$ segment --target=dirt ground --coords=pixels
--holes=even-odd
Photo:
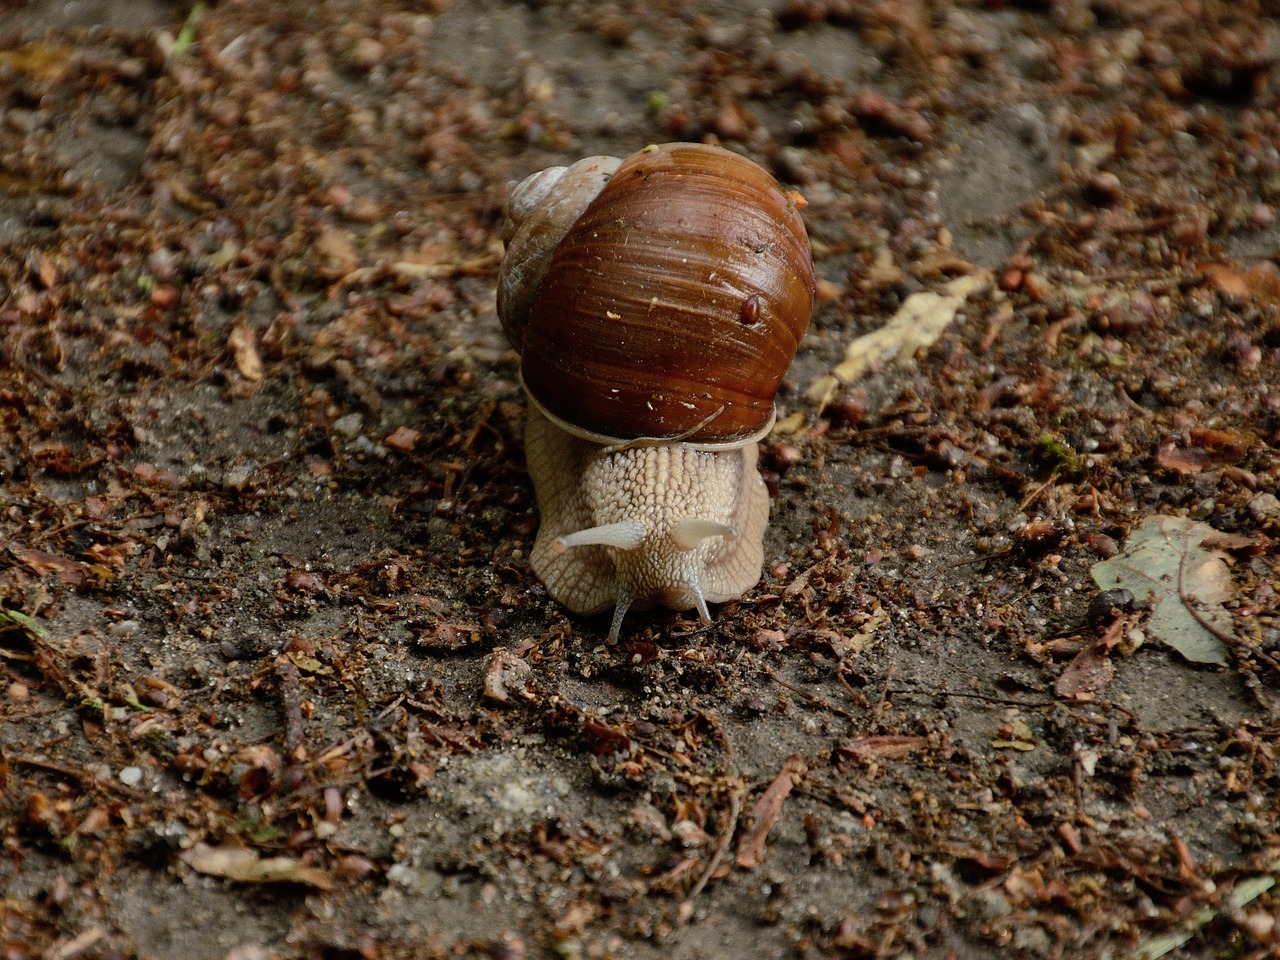
[[[1280,7],[1272,0],[622,0],[611,4],[549,0],[225,0],[196,8],[163,0],[9,1],[0,12],[0,538],[0,952],[4,958],[445,958],[1275,957],[1280,949],[1280,630],[1280,271]],[[551,163],[676,139],[717,141],[747,154],[803,193],[820,281],[813,324],[779,398],[783,429],[763,442],[762,467],[773,497],[764,580],[705,629],[690,614],[633,614],[611,647],[605,618],[573,618],[551,601],[526,564],[538,518],[521,452],[522,394],[493,307],[502,208],[514,181]],[[1192,664],[1163,642],[1149,600],[1100,589],[1090,573],[1153,516],[1212,527],[1225,667]],[[915,364],[881,364],[818,408],[807,390],[908,299],[963,277],[988,278]],[[1208,595],[1185,584],[1177,572],[1182,615],[1208,620]]]

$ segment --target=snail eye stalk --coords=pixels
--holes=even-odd
[[[630,550],[640,546],[647,531],[645,526],[637,521],[622,521],[579,531],[559,537],[554,541],[552,549],[559,555],[574,547],[590,545],[609,546],[625,550]]]
[[[703,540],[717,536],[732,540],[737,538],[738,532],[733,526],[715,521],[690,517],[678,522],[671,531],[671,538],[681,550],[692,550],[698,547]]]

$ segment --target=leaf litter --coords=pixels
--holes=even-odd
[[[1169,516],[1150,516],[1131,533],[1122,554],[1094,565],[1090,573],[1102,589],[1128,588],[1139,602],[1151,603],[1150,636],[1169,645],[1191,662],[1225,665],[1233,628],[1230,614],[1222,604],[1231,596],[1231,577],[1224,553],[1203,546],[1220,535],[1218,531],[1205,523]]]

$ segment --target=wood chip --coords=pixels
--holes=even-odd
[[[263,379],[264,367],[258,350],[256,334],[250,326],[241,322],[233,328],[227,344],[232,352],[238,370],[245,380],[257,382]]]

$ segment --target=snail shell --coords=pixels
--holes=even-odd
[[[531,309],[557,246],[573,224],[608,181],[622,161],[616,157],[592,156],[581,160],[570,166],[555,166],[529,176],[516,187],[510,198],[501,234],[506,250],[497,293],[497,310],[508,338],[517,349],[521,349],[524,329]]]
[[[524,444],[543,519],[530,561],[552,595],[578,614],[615,608],[610,640],[616,640],[626,609],[664,604],[675,609],[696,608],[704,623],[711,622],[707,604],[735,599],[756,583],[761,573],[769,497],[757,470],[757,440],[773,426],[775,395],[809,322],[814,286],[812,259],[796,201],[759,165],[719,147],[680,143],[650,147],[623,160],[597,156],[533,175],[515,188],[502,234],[507,246],[499,277],[498,312],[508,336],[521,353],[521,378],[531,402]]]
[[[718,446],[739,444],[763,435],[772,426],[774,397],[810,320],[814,283],[808,240],[795,203],[768,173],[749,160],[721,148],[697,144],[667,144],[633,154],[611,171],[603,158],[589,158],[559,173],[547,170],[519,187],[513,201],[508,259],[514,264],[500,287],[500,313],[513,343],[522,351],[521,372],[528,393],[552,419],[579,435],[610,444],[644,438]]]

